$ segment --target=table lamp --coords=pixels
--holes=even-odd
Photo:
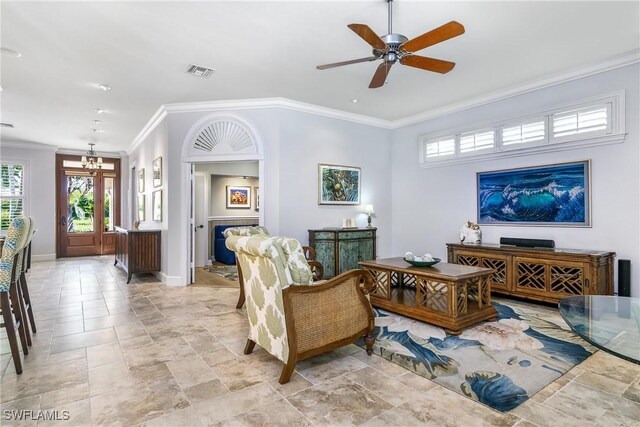
[[[367,219],[368,223],[367,227],[370,228],[372,227],[371,222],[371,215],[375,213],[374,210],[373,205],[369,204],[367,205],[365,205],[365,207],[364,212],[368,215]]]

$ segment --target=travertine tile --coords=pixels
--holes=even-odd
[[[237,390],[270,380],[279,376],[283,367],[283,363],[271,355],[265,352],[257,352],[259,353],[247,355],[220,363],[215,365],[211,368],[215,374],[229,389],[233,391]]]
[[[210,367],[197,356],[186,358],[180,358],[182,359],[167,362],[167,366],[172,373],[178,383],[183,389],[191,387],[195,385],[217,379]]]
[[[253,426],[275,426],[279,425],[286,426],[310,426],[311,422],[307,419],[288,402],[284,398],[236,416],[212,425],[236,427]]]
[[[361,424],[382,413],[394,407],[356,383],[342,377],[338,379],[317,385],[290,396],[287,400],[308,419],[314,423],[334,425],[354,425]]]
[[[298,363],[290,382],[282,386],[278,381],[283,363],[257,346],[251,355],[243,355],[248,329],[246,310],[236,310],[237,288],[189,287],[166,288],[152,275],[139,275],[128,285],[123,270],[113,267],[113,256],[35,262],[28,279],[38,328],[30,353],[24,360],[25,373],[16,376],[3,328],[0,332],[1,409],[70,411],[71,420],[55,422],[59,425],[191,425],[366,425],[501,426],[540,427],[551,425],[640,426],[640,367],[600,350],[510,413],[499,413],[375,355],[368,357],[363,349],[353,344]],[[33,420],[14,425],[36,425]],[[532,304],[527,309],[534,313],[538,306]]]

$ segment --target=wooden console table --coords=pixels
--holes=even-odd
[[[516,296],[545,302],[558,303],[562,298],[579,295],[613,295],[613,270],[614,252],[566,249],[542,248],[529,248],[492,244],[470,245],[447,243],[449,263],[484,267],[494,269],[490,282],[492,292]]]
[[[341,228],[308,230],[309,234],[309,246],[315,249],[316,253],[316,259],[323,267],[325,279],[331,278],[349,270],[358,268],[358,261],[373,260],[376,258],[376,227],[369,228]]]
[[[370,273],[373,280],[373,286],[370,296],[371,304],[376,307],[443,327],[447,333],[457,335],[464,328],[484,320],[497,318],[497,311],[491,304],[491,291],[488,279],[493,269],[473,267],[444,263],[440,263],[430,267],[413,267],[400,257],[372,261],[365,261],[358,263]]]
[[[161,230],[129,230],[118,227],[115,227],[116,236],[115,265],[119,263],[121,268],[127,273],[127,283],[129,283],[133,274],[137,273],[161,271]]]

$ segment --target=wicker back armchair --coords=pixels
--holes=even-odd
[[[282,385],[289,381],[297,362],[354,342],[364,336],[368,354],[372,353],[374,321],[373,311],[361,285],[361,280],[371,280],[363,270],[351,270],[315,286],[312,281],[312,273],[305,259],[302,247],[297,240],[284,237],[259,236],[228,236],[226,246],[235,252],[244,278],[243,282],[250,328],[249,336],[244,353],[250,355],[256,343],[285,363],[279,380]]]
[[[223,233],[224,237],[228,238],[232,236],[241,236],[245,237],[252,236],[271,236],[267,228],[263,226],[240,226],[226,229]],[[312,273],[313,281],[318,281],[323,278],[324,270],[322,264],[315,259],[316,253],[314,248],[306,246],[302,246],[303,252]],[[236,265],[240,287],[239,297],[236,307],[239,310],[244,304],[245,300],[243,275],[236,255]]]

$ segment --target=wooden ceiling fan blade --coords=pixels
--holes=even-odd
[[[450,22],[406,42],[400,46],[400,49],[406,52],[415,52],[444,41],[462,34],[465,32],[464,26],[456,21],[450,21]]]
[[[369,57],[357,59],[345,61],[333,63],[328,64],[320,65],[316,67],[318,70],[322,70],[341,66],[353,64],[357,63],[368,62],[373,61],[379,59],[379,58],[375,56],[370,56],[372,57]]]
[[[438,59],[414,55],[404,57],[400,60],[401,64],[425,70],[439,73],[444,74],[449,72],[455,67],[455,63]]]
[[[382,50],[386,50],[387,46],[385,42],[368,26],[364,24],[357,24],[349,24],[348,27],[369,44],[376,49]]]
[[[388,74],[393,63],[384,62],[379,65],[370,83],[369,88],[378,88],[384,85]]]

